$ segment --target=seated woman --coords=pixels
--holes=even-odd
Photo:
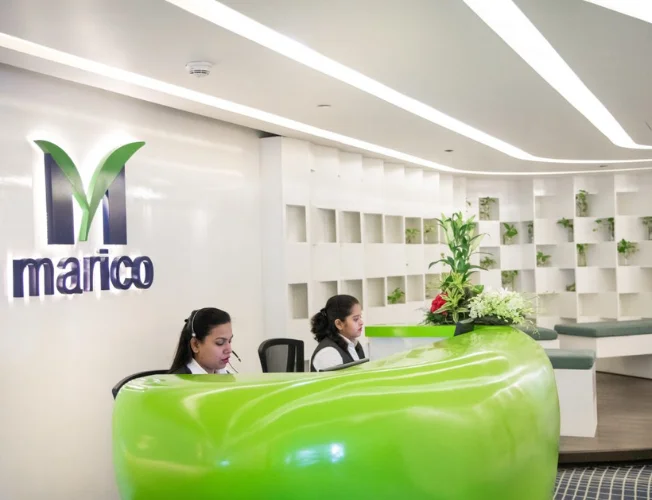
[[[364,350],[358,341],[363,329],[362,311],[359,301],[354,297],[347,295],[337,295],[332,297],[327,301],[326,306],[311,319],[311,330],[315,338],[319,343],[313,354],[311,361],[311,371],[318,371],[365,358]]]
[[[185,324],[181,332],[177,350],[169,373],[176,374],[204,374],[227,373],[226,367],[229,362],[232,353],[231,344],[233,338],[230,315],[226,312],[216,308],[203,308],[192,312],[189,318],[185,320]]]

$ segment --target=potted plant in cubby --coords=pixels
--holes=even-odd
[[[488,256],[482,258],[480,261],[480,267],[484,270],[489,270],[493,268],[495,266],[496,262],[492,255],[486,255]]]
[[[534,243],[534,222],[532,221],[528,221],[527,224],[527,233],[528,243],[530,244]]]
[[[437,237],[437,227],[434,223],[430,222],[424,222],[424,243],[428,244],[436,242]]]
[[[587,265],[587,257],[586,253],[587,249],[587,244],[578,244],[576,245],[577,253],[577,263],[578,267],[586,267]]]
[[[617,246],[617,250],[619,254],[623,256],[624,265],[628,265],[629,258],[639,250],[637,243],[628,241],[623,239],[618,242]]]
[[[405,231],[405,239],[407,244],[414,244],[419,242],[420,229],[416,228],[406,228]]]
[[[512,244],[514,239],[518,234],[518,230],[514,224],[507,223],[503,223],[504,228],[503,237],[503,244],[506,245]]]
[[[399,287],[397,287],[387,296],[387,300],[389,304],[398,304],[402,301],[405,296],[405,292]]]
[[[550,261],[551,255],[545,254],[545,253],[541,251],[537,251],[536,257],[536,261],[537,267],[545,267]]]
[[[615,237],[615,219],[612,217],[608,218],[604,218],[598,219],[595,222],[598,227],[594,228],[593,231],[594,232],[598,231],[602,226],[606,232],[608,242],[609,241],[614,241]]]
[[[511,310],[508,317],[500,316],[502,310],[510,304],[520,305],[519,301],[526,303],[519,297],[504,294],[513,292],[502,291],[497,297],[492,292],[486,293],[482,285],[471,284],[471,276],[480,266],[470,264],[471,257],[477,253],[483,234],[475,234],[475,224],[472,217],[464,219],[463,213],[459,212],[449,217],[443,216],[438,221],[448,247],[450,255],[430,264],[430,266],[442,263],[449,268],[448,272],[442,274],[439,293],[432,302],[431,307],[426,312],[423,323],[431,326],[454,328],[455,335],[471,331],[474,324],[508,324],[512,321],[518,322],[522,319],[516,316],[521,309]]]
[[[576,215],[579,217],[587,217],[589,209],[588,201],[588,197],[589,193],[584,190],[580,190],[575,196],[576,208]]]
[[[485,221],[491,219],[491,206],[497,202],[497,198],[487,197],[479,198],[479,219]]]
[[[647,238],[648,240],[652,240],[652,216],[645,216],[647,217],[642,217],[641,220],[642,224],[647,228]]]
[[[515,280],[519,272],[518,270],[507,270],[501,272],[501,283],[504,288],[508,288],[514,291],[515,287]]]
[[[561,226],[568,231],[568,241],[572,242],[573,240],[573,231],[574,227],[573,222],[572,220],[566,218],[562,218],[557,221],[557,224]]]
[[[577,284],[573,283],[566,286],[566,291],[571,292],[575,292],[576,290],[576,285]]]

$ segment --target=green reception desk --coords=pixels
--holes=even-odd
[[[414,348],[432,344],[454,336],[455,325],[447,326],[401,325],[381,325],[379,326],[365,326],[365,336],[368,342],[368,357],[373,361],[384,358],[397,353],[406,351]]]
[[[215,499],[243,500],[370,499],[550,500],[556,475],[559,432],[559,409],[554,374],[546,353],[529,337],[508,327],[483,329],[344,370],[321,373],[179,376],[153,376],[129,382],[117,395],[113,419],[114,464],[121,498],[144,500]]]

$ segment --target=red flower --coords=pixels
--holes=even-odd
[[[438,310],[445,305],[447,296],[445,295],[447,294],[439,294],[433,300],[431,306],[431,312],[434,313]],[[448,313],[443,311],[442,315],[446,315]]]

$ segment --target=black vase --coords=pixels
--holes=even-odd
[[[455,326],[454,336],[462,335],[463,334],[468,333],[474,330],[474,323],[472,322],[465,323],[461,322],[457,322]]]

